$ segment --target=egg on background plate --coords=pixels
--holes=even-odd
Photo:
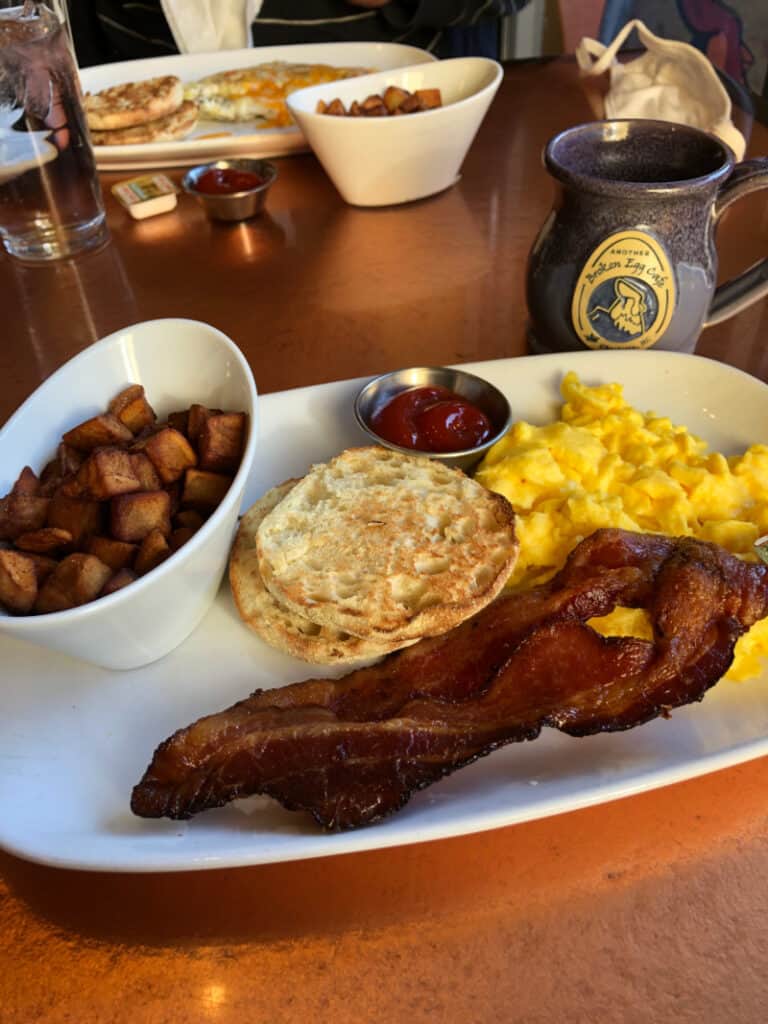
[[[613,527],[678,536],[687,535],[718,544],[740,557],[755,561],[754,542],[768,531],[768,446],[756,443],[744,453],[727,457],[709,449],[706,443],[667,417],[634,409],[625,401],[621,384],[584,385],[574,373],[567,373],[560,388],[564,401],[559,420],[541,427],[520,421],[489,451],[475,473],[479,482],[505,496],[516,510],[520,553],[509,587],[524,588],[544,582],[560,569],[572,548],[597,528]],[[768,618],[740,639],[728,679],[747,679],[761,672],[761,657],[768,654]],[[621,608],[593,624],[605,634],[651,636],[645,611]]]

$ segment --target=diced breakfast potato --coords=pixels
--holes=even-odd
[[[25,556],[32,562],[39,587],[57,566],[58,562],[56,558],[46,555],[33,552],[24,552]]]
[[[442,99],[440,90],[436,88],[422,89],[415,90],[414,94],[419,104],[421,109],[432,109],[440,107],[442,103]]]
[[[231,484],[231,477],[217,473],[194,469],[189,469],[185,475],[184,486],[181,499],[182,505],[197,508],[212,508],[219,504]]]
[[[170,427],[172,427],[189,438],[189,419],[190,415],[189,410],[183,410],[169,414],[167,422]]]
[[[244,444],[246,420],[245,413],[222,413],[209,416],[203,424],[199,436],[198,446],[199,450],[199,465],[201,469],[224,473],[234,473],[240,463]]]
[[[112,570],[95,556],[83,553],[73,553],[62,560],[40,588],[35,604],[35,610],[41,613],[60,611],[75,607],[93,600],[98,595],[109,578],[113,575]]]
[[[143,443],[143,451],[149,458],[156,470],[163,484],[172,483],[180,478],[186,469],[196,465],[197,457],[194,450],[185,436],[180,432],[171,427],[166,427],[146,439]]]
[[[45,524],[50,502],[49,498],[22,493],[11,493],[4,498],[0,499],[0,540],[13,540],[23,533],[41,528]]]
[[[140,542],[153,530],[158,529],[165,537],[171,533],[170,518],[171,498],[165,490],[154,492],[140,492],[114,497],[110,504],[110,530],[113,537],[126,542]]]
[[[328,102],[319,100],[316,106],[316,113],[337,116],[369,117],[394,116],[419,112],[443,106],[440,88],[420,89],[413,92],[392,85],[387,87],[382,95],[376,94],[370,95],[361,101],[353,100],[348,111],[341,100],[336,98]]]
[[[139,490],[142,486],[134,471],[131,454],[121,449],[115,448],[101,448],[92,452],[82,464],[75,477],[76,484],[82,497],[98,500],[106,500],[116,495]]]
[[[133,582],[138,578],[135,572],[130,569],[124,568],[115,573],[107,582],[102,589],[100,596],[106,596],[119,590]]]
[[[152,462],[144,452],[130,453],[131,467],[134,474],[138,479],[141,490],[148,491],[158,490],[162,488],[162,483],[158,474]]]
[[[141,576],[153,569],[168,557],[172,552],[164,534],[158,529],[153,529],[143,540],[135,560],[134,569],[137,575]]]
[[[146,399],[143,385],[131,385],[114,398],[108,407],[108,412],[112,414],[134,434],[138,434],[143,429],[152,425],[156,420],[156,414]]]
[[[383,101],[389,113],[393,112],[402,105],[403,101],[410,95],[406,90],[396,86],[388,86],[384,92],[383,97]]]
[[[196,530],[190,527],[176,527],[171,533],[169,540],[169,545],[172,550],[176,551],[194,535]]]
[[[15,541],[16,547],[23,551],[44,554],[48,554],[72,543],[72,536],[69,531],[54,527],[43,527],[43,528],[25,533],[18,536]]]
[[[34,496],[39,494],[40,490],[40,481],[35,473],[29,466],[25,466],[12,488],[11,494],[31,495]]]
[[[188,528],[196,531],[205,522],[205,518],[198,509],[191,508],[185,508],[176,513],[173,518],[173,525],[177,528]],[[190,470],[187,474],[187,479],[191,474],[200,472],[195,470]]]
[[[184,545],[203,524],[227,492],[241,461],[247,425],[246,415],[197,404],[169,415],[167,422],[159,423],[141,385],[128,385],[109,404],[107,411],[84,421],[65,433],[54,455],[37,474],[31,466],[24,466],[8,494],[0,498],[0,607],[13,614],[46,613],[69,609],[119,590],[149,572]]]
[[[133,435],[130,429],[110,413],[99,415],[85,421],[64,434],[63,442],[80,451],[90,451],[95,448],[114,445],[133,440]]]
[[[46,521],[47,526],[60,528],[69,532],[72,537],[72,543],[75,548],[81,547],[89,536],[100,532],[103,516],[103,506],[97,501],[68,497],[57,493],[50,501]]]
[[[87,551],[97,557],[116,572],[128,567],[132,564],[138,549],[136,544],[118,540],[104,536],[93,536],[88,540]]]
[[[209,416],[222,412],[222,410],[216,409],[210,409],[200,404],[192,404],[189,409],[186,435],[194,446],[196,445],[204,423]]]
[[[11,550],[0,550],[0,604],[9,611],[19,614],[26,614],[33,608],[38,592],[37,576],[33,561],[24,554]]]

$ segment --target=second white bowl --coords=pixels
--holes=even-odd
[[[331,180],[347,203],[364,206],[378,206],[403,203],[435,194],[454,184],[463,161],[504,75],[500,64],[485,57],[467,57],[410,66],[298,90],[287,98],[288,107]],[[440,88],[442,96],[442,107],[408,115],[384,117],[342,117],[316,113],[318,101],[339,98],[348,109],[353,100],[361,101],[371,94],[381,93],[391,84],[412,92],[418,89]]]

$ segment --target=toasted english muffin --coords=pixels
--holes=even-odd
[[[246,68],[233,69],[216,73],[184,86],[184,98],[197,102],[203,119],[229,122],[262,119],[269,121],[272,126],[284,126],[293,123],[285,104],[285,97],[295,90],[309,86],[343,79],[366,73],[367,69],[337,67],[321,64],[307,64],[273,61]]]
[[[101,146],[139,144],[152,142],[171,141],[185,137],[196,125],[198,118],[197,106],[193,103],[185,101],[178,109],[165,117],[129,128],[107,131],[91,131],[90,136],[94,145]]]
[[[163,76],[136,82],[128,82],[113,86],[94,94],[85,94],[84,103],[88,125],[91,130],[120,130],[164,118],[180,108],[184,99],[182,82],[175,76]]]
[[[264,519],[257,531],[258,562],[264,584],[280,604],[320,625],[362,637],[393,642],[445,632],[484,607],[498,594],[514,567],[518,549],[512,507],[503,496],[492,493],[460,471],[423,456],[403,454],[373,446],[346,450],[328,463],[316,465]]]
[[[270,645],[286,653],[315,664],[341,664],[380,656],[394,649],[395,645],[383,641],[365,640],[318,624],[287,609],[276,600],[264,586],[260,573],[256,545],[256,535],[262,521],[296,485],[297,480],[289,480],[267,491],[248,511],[241,520],[230,558],[229,576],[232,593],[239,613],[245,623]]]

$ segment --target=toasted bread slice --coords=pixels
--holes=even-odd
[[[92,143],[97,146],[140,144],[153,142],[170,141],[184,137],[195,127],[198,117],[197,106],[190,101],[185,101],[178,109],[168,115],[155,120],[124,129],[105,131],[90,130]]]
[[[94,94],[85,94],[84,105],[88,125],[91,130],[120,130],[164,118],[180,108],[184,99],[182,84],[176,76],[163,76],[136,82],[128,82],[113,86]]]
[[[317,664],[342,664],[381,656],[402,645],[379,641],[362,639],[343,632],[318,625],[309,619],[295,614],[280,604],[265,587],[260,574],[256,545],[257,531],[262,521],[296,485],[297,480],[288,480],[270,490],[250,508],[241,521],[230,558],[229,577],[234,600],[242,618],[267,644],[305,661]]]
[[[403,454],[377,447],[348,449],[328,463],[316,465],[265,518],[257,532],[258,561],[264,584],[280,604],[322,626],[373,639],[397,641],[446,632],[485,606],[498,594],[513,569],[518,549],[511,505],[461,472],[426,457]]]

